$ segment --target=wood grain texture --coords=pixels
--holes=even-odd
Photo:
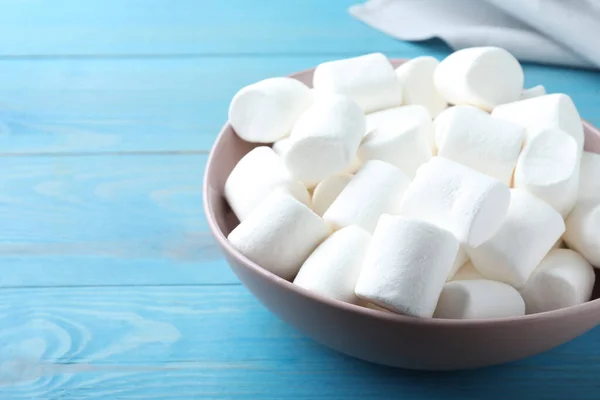
[[[348,358],[327,350],[298,334],[263,309],[243,287],[205,287],[184,286],[176,288],[150,287],[83,289],[79,288],[59,289],[0,290],[0,323],[7,328],[0,331],[0,340],[6,344],[0,350],[0,397],[8,399],[278,399],[389,399],[397,396],[409,400],[442,398],[476,400],[518,398],[596,400],[600,389],[597,379],[600,368],[598,353],[590,350],[600,338],[598,329],[548,353],[502,367],[454,373],[411,372],[380,367]]]

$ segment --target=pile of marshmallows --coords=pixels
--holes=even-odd
[[[241,223],[227,236],[232,245],[249,259],[273,273],[304,288],[341,301],[412,316],[463,319],[506,317],[548,311],[589,301],[596,278],[592,265],[600,267],[600,155],[585,152],[582,121],[570,97],[564,94],[546,94],[543,85],[523,91],[524,73],[518,61],[503,48],[479,47],[456,51],[441,62],[431,57],[418,57],[395,69],[381,53],[323,63],[314,70],[313,89],[292,78],[269,78],[241,89],[230,102],[229,119],[238,136],[248,142],[274,144],[257,146],[238,162],[225,183],[225,197]]]

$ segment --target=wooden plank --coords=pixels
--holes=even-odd
[[[230,99],[241,87],[264,78],[285,75],[314,66],[324,61],[338,58],[334,55],[313,56],[255,57],[222,57],[144,60],[135,59],[85,60],[38,60],[34,62],[22,60],[0,61],[0,154],[139,152],[206,151],[211,147],[217,133],[227,118],[227,110]],[[600,125],[600,95],[600,73],[529,65],[525,67],[527,85],[545,84],[549,92],[564,92],[572,96],[582,115],[596,125]],[[389,56],[410,57],[428,52],[426,46],[417,53],[388,53]]]
[[[289,328],[260,306],[243,287],[208,287],[184,286],[175,288],[147,287],[0,290],[0,379],[0,397],[13,400],[28,399],[303,399],[390,399],[391,393],[402,393],[402,399],[417,400],[437,398],[503,400],[512,398],[597,400],[598,396],[599,352],[600,328],[550,352],[505,366],[464,372],[444,373],[411,372],[380,367],[348,358],[328,350]]]
[[[237,280],[227,267],[209,233],[203,213],[201,189],[206,155],[111,156],[79,157],[0,157],[0,227],[0,287],[14,286],[164,284],[216,283],[221,284],[237,284]]]

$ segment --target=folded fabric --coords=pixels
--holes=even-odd
[[[571,1],[559,0],[371,0],[350,8],[350,13],[358,19],[373,27],[401,40],[416,41],[439,37],[455,50],[475,46],[497,46],[505,48],[522,61],[527,61],[590,68],[600,68],[600,0],[576,0]]]

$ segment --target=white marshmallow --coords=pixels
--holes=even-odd
[[[559,309],[583,303],[590,299],[595,281],[595,276],[592,266],[580,255],[574,251],[566,249],[551,250],[531,275],[521,292],[526,304],[527,314],[531,314]]]
[[[463,265],[469,261],[468,255],[464,247],[460,246],[456,257],[454,261],[451,269],[446,280],[448,281],[453,280],[453,278],[461,268]]]
[[[447,102],[456,105],[472,105],[487,111],[491,111],[498,105],[518,100],[523,88],[524,75],[521,66],[515,57],[505,50],[497,47],[474,47],[460,50],[453,53],[444,59],[436,69],[433,76],[436,89]]]
[[[361,270],[371,236],[368,232],[356,226],[348,226],[334,233],[318,246],[303,264],[293,283],[304,288],[338,300],[354,304],[360,303],[354,292],[354,288]]]
[[[588,203],[578,203],[566,219],[566,231],[563,237],[569,248],[577,251],[595,267],[600,268],[600,204]]]
[[[433,74],[440,62],[435,58],[430,56],[422,56],[406,61],[395,70],[402,87],[404,103],[410,105],[421,105],[425,107],[432,118],[435,118],[441,111],[447,107],[447,103],[443,97],[438,93],[433,82]]]
[[[341,174],[339,175],[334,175],[322,181],[316,186],[312,196],[312,201],[313,211],[321,217],[329,207],[351,180],[353,175],[347,174]]]
[[[537,85],[533,87],[528,89],[524,89],[520,95],[519,100],[525,100],[531,98],[542,96],[547,94],[545,87],[542,85]]]
[[[229,234],[228,239],[237,250],[253,262],[284,279],[291,280],[295,277],[302,264],[312,252],[330,233],[330,227],[317,215],[304,205],[284,191],[278,190],[272,193],[243,221]]]
[[[272,143],[288,135],[299,117],[310,105],[312,101],[312,96],[308,87],[296,79],[285,77],[266,79],[243,88],[234,95],[229,107],[229,121],[239,137],[248,142]]]
[[[518,289],[523,286],[535,268],[557,240],[563,234],[565,227],[564,222],[559,213],[546,203],[521,189],[512,189],[509,209],[505,219],[500,228],[492,238],[475,248],[466,248],[472,263],[483,276],[487,278],[507,283]]]
[[[310,205],[310,195],[304,186],[293,178],[286,169],[281,158],[270,148],[265,146],[260,146],[247,153],[237,164],[231,172],[225,183],[224,194],[230,206],[240,221],[244,220],[262,200],[274,190],[281,188],[285,189],[293,196],[306,205]]]
[[[493,118],[498,118],[527,127],[527,136],[526,141],[530,140],[534,135],[540,132],[540,128],[544,128],[548,127],[561,129],[573,137],[577,141],[579,151],[583,150],[584,140],[583,126],[578,112],[570,97],[564,94],[550,94],[502,105],[495,108],[491,114]]]
[[[388,163],[377,160],[370,160],[362,167],[337,197],[322,217],[336,229],[355,224],[370,232],[374,230],[380,216],[385,213],[396,214],[400,201],[410,182],[409,178],[398,168]]]
[[[285,138],[280,139],[273,143],[272,148],[274,152],[280,156],[283,156],[287,151],[289,148],[291,144],[289,137],[285,137]]]
[[[525,303],[517,290],[507,284],[490,280],[464,280],[445,283],[434,316],[435,318],[458,319],[478,319],[497,318],[521,316],[525,314]]]
[[[584,152],[582,154],[580,165],[580,180],[578,198],[578,202],[589,202],[600,203],[600,154]]]
[[[542,128],[541,132],[537,133],[528,141],[520,155],[515,170],[513,187],[521,188],[550,204],[564,217],[571,211],[577,199],[579,180],[579,151],[577,143],[571,136],[556,128]]]
[[[286,166],[295,178],[304,182],[318,182],[347,168],[355,156],[366,129],[366,123],[364,115],[359,106],[349,98],[342,95],[332,94],[319,97],[313,104],[298,120],[294,126],[289,138],[290,142],[287,151],[284,152],[283,157]]]
[[[365,113],[371,112],[402,105],[402,87],[389,60],[382,53],[372,53],[363,56],[327,62],[321,64],[316,67],[313,77],[313,87],[320,92],[326,92],[343,94],[348,96],[358,103]]]
[[[448,231],[427,222],[414,218],[385,214],[381,217],[373,234],[355,290],[357,296],[381,307],[403,314],[421,317],[432,317],[445,281],[457,253],[459,245],[455,237]]]
[[[509,185],[525,136],[525,128],[512,123],[492,118],[489,114],[475,107],[469,106],[454,106],[444,111],[435,121],[435,137],[439,155],[453,160],[478,171],[491,176]]]
[[[413,105],[394,108],[367,115],[367,133],[363,139],[358,151],[358,157],[363,162],[374,159],[385,161],[398,167],[411,178],[414,176],[418,167],[429,160],[432,156],[432,146],[430,142],[433,135],[433,124],[426,109],[419,105]]]
[[[400,207],[401,214],[418,217],[440,226],[454,233],[461,243],[472,246],[477,246],[490,238],[498,230],[507,212],[510,200],[510,194],[508,186],[497,180],[453,161],[442,157],[434,157],[427,163],[421,166],[417,172],[416,177],[406,191]]]
[[[473,266],[472,262],[469,261],[464,264],[452,278],[451,281],[472,280],[480,280],[485,279],[477,269]]]

